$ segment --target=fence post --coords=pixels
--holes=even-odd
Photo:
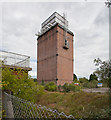
[[[5,92],[3,92],[3,103],[5,110],[6,114],[6,118],[14,118],[13,109],[12,101],[11,100],[11,96],[7,96]],[[9,93],[9,95],[10,95],[10,94]]]

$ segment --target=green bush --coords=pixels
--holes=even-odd
[[[78,91],[82,90],[81,89],[81,86],[79,85],[77,86],[75,86],[75,92]]]
[[[69,92],[70,90],[69,85],[70,84],[66,83],[62,86],[64,92]]]
[[[86,83],[82,83],[81,86],[84,88],[89,88],[89,82],[84,82]]]
[[[73,84],[69,84],[69,87],[70,91],[75,91],[75,85]]]
[[[85,88],[97,88],[98,81],[97,80],[93,80],[89,82],[82,83],[82,86]]]
[[[43,85],[44,87],[45,84],[43,79],[41,85]]]
[[[65,92],[74,91],[72,92],[80,91],[81,87],[78,85],[79,86],[74,85],[74,83],[71,84],[65,83],[62,87],[64,91]]]
[[[57,87],[54,82],[50,82],[48,83],[44,86],[45,88],[45,90],[52,91],[56,91],[57,89]]]
[[[69,85],[70,91],[75,91],[73,92],[80,91],[81,90],[81,86],[79,85],[75,86],[77,85],[74,85],[74,83],[70,84]]]
[[[28,74],[20,69],[14,70],[12,70],[8,68],[4,68],[2,71],[2,81],[3,85],[2,89],[5,90],[7,90],[13,92],[13,95],[23,99],[25,99],[29,101],[36,102],[37,98],[39,98],[43,93],[44,95],[44,87],[42,85],[38,85],[36,81],[35,83],[32,78],[31,80],[31,77],[27,75]]]
[[[82,83],[86,83],[90,81],[86,78],[84,76],[83,78],[79,78],[79,82]]]
[[[58,86],[58,91],[61,91],[61,87],[63,86],[59,85]]]

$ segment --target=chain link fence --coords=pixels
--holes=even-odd
[[[61,113],[56,110],[53,110],[44,106],[38,105],[25,100],[19,98],[9,94],[5,92],[3,94],[3,108],[5,111],[5,118],[14,118],[14,120],[19,119],[17,118],[28,119],[32,119],[30,118],[37,119],[43,119],[41,120],[47,119],[51,119],[49,120],[56,119],[54,120],[58,119],[60,120],[63,119],[71,119],[75,120],[75,118],[71,115],[67,116],[64,112],[61,112]]]

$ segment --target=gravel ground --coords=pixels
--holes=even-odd
[[[92,88],[90,89],[82,89],[82,91],[87,92],[101,92],[102,93],[107,92],[111,89],[109,88]]]

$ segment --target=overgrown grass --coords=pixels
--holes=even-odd
[[[90,93],[80,92],[64,93],[57,92],[55,93],[48,92],[46,93],[39,99],[38,104],[44,105],[53,109],[57,109],[60,112],[64,112],[68,115],[72,114],[75,118],[99,118],[97,119],[104,118],[108,118],[109,116],[110,111],[111,113],[109,106],[109,97],[108,93],[100,94],[102,93]]]

